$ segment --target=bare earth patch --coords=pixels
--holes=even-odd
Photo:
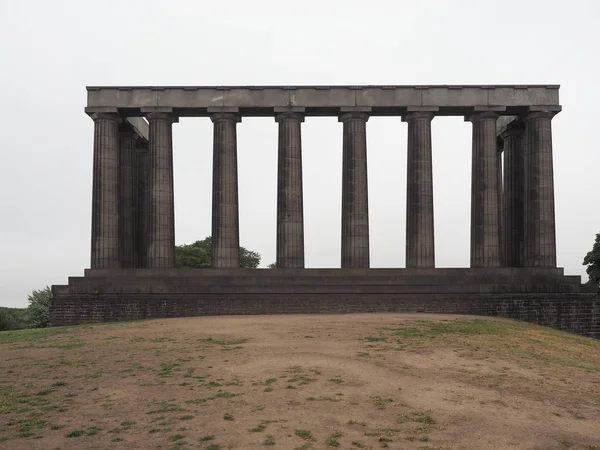
[[[209,317],[158,320],[0,333],[0,448],[13,449],[265,449],[529,449],[600,449],[600,341],[509,320],[459,316],[412,314],[359,314],[345,315]]]

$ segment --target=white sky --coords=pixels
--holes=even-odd
[[[562,112],[553,121],[558,263],[569,274],[586,274],[581,260],[593,245],[595,233],[600,231],[598,126],[600,99],[598,58],[600,3],[594,0],[548,0],[312,1],[158,1],[112,0],[94,1],[0,0],[0,139],[0,306],[26,306],[29,292],[53,284],[66,284],[68,276],[80,276],[89,265],[91,208],[93,121],[82,112],[86,102],[85,85],[416,84],[561,84]],[[340,267],[340,230],[342,125],[334,118],[308,118],[303,126],[304,188],[306,257],[307,267]],[[367,125],[370,210],[372,267],[405,267],[406,125],[397,118],[371,118]],[[458,118],[434,118],[433,136],[436,261],[437,267],[469,266],[471,125]],[[250,118],[238,125],[241,244],[263,255],[263,267],[275,260],[277,126],[272,118]],[[189,243],[211,234],[212,125],[209,119],[186,118],[174,126],[176,244]]]

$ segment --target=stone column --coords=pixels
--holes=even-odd
[[[505,236],[505,222],[503,200],[504,195],[503,176],[502,157],[503,147],[497,137],[497,175],[498,197],[497,203],[498,207],[498,229],[499,241],[500,263],[502,267],[506,266],[504,246]]]
[[[177,120],[171,113],[163,112],[151,112],[146,115],[149,123],[148,183],[148,198],[145,206],[146,234],[145,238],[146,268],[174,268],[174,249],[175,245],[174,222],[173,156],[172,147],[172,124]]]
[[[520,121],[514,121],[508,125],[502,135],[504,154],[504,231],[504,254],[506,266],[511,267],[522,267],[524,263],[524,196],[525,192],[524,181],[524,155],[522,145],[522,139],[525,125]]]
[[[135,267],[135,248],[136,246],[135,219],[137,191],[136,186],[136,149],[137,135],[131,126],[126,123],[121,123],[119,131],[120,148],[119,153],[120,160],[119,173],[119,190],[120,194],[119,205],[119,230],[120,264],[122,268],[131,268]]]
[[[475,112],[467,119],[473,123],[472,154],[472,188],[471,211],[471,267],[500,267],[499,217],[498,200],[498,162],[496,132],[496,124],[497,114],[491,111]]]
[[[284,112],[275,115],[275,119],[279,125],[278,150],[277,228],[276,263],[276,268],[304,268],[305,263],[304,254],[303,202],[302,165],[301,132],[301,124],[304,120],[304,116],[296,112]]]
[[[343,152],[342,195],[342,229],[341,268],[369,268],[369,231],[366,136],[366,123],[369,117],[366,112],[347,112],[340,115],[339,121],[343,123]]]
[[[525,226],[526,258],[525,265],[529,267],[556,267],[555,213],[551,121],[556,112],[546,111],[530,111],[525,118],[526,148],[526,161]]]
[[[136,150],[136,223],[135,227],[136,241],[135,253],[136,257],[136,268],[147,268],[146,263],[147,259],[146,242],[146,236],[148,228],[147,223],[147,216],[146,207],[150,202],[149,179],[148,173],[149,171],[149,156],[148,142],[143,142]]]
[[[408,123],[407,179],[406,242],[406,268],[425,267],[435,268],[434,223],[433,200],[431,123],[434,114],[430,112],[413,112],[408,114],[402,119]]]
[[[238,268],[240,263],[239,256],[239,217],[238,194],[237,146],[236,125],[241,119],[238,113],[222,112],[210,115],[214,125],[213,164],[212,233],[212,267],[223,268]]]
[[[92,208],[91,253],[91,269],[116,269],[120,267],[119,256],[119,125],[121,118],[115,113],[92,113],[90,115],[94,121],[93,191]]]

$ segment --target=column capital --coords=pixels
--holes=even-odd
[[[118,124],[122,123],[123,120],[121,116],[116,113],[108,112],[95,112],[93,113],[89,113],[89,115],[94,121],[101,120],[109,120],[117,123]]]
[[[168,121],[171,123],[176,123],[179,121],[178,118],[171,113],[167,112],[149,112],[145,114],[145,116],[148,121],[157,120],[163,120]]]
[[[558,111],[554,110],[541,108],[529,108],[526,114],[523,115],[522,118],[525,121],[538,118],[546,118],[551,119],[561,111],[559,109]]]
[[[430,111],[412,111],[402,116],[402,121],[405,122],[409,122],[413,120],[415,120],[422,119],[431,121],[434,117],[434,113]]]
[[[355,120],[366,122],[368,121],[369,117],[369,112],[353,111],[351,112],[343,112],[339,115],[338,120],[338,122],[345,122]]]
[[[499,116],[499,115],[496,111],[490,110],[487,110],[483,111],[475,111],[471,114],[467,116],[465,116],[465,121],[475,122],[484,119],[491,119],[496,120]]]
[[[220,121],[230,121],[236,123],[241,122],[241,117],[238,113],[234,112],[215,112],[211,114],[210,113],[210,118],[213,123]]]
[[[274,116],[274,121],[279,122],[285,120],[293,120],[301,122],[304,122],[305,118],[304,114],[303,113],[288,111],[284,111],[286,112],[276,112]]]

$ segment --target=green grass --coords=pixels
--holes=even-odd
[[[227,414],[224,414],[223,419],[229,421],[233,421],[234,419],[233,415],[229,413],[225,413]]]
[[[339,441],[333,437],[331,437],[326,441],[326,445],[329,447],[339,447],[340,445]]]
[[[302,429],[296,429],[295,432],[295,434],[299,437],[304,440],[310,440],[312,439],[312,435],[310,431]]]
[[[199,342],[203,342],[218,345],[226,346],[243,344],[248,342],[248,339],[241,339],[225,340],[221,340],[210,338],[204,338],[202,339],[198,339]]]
[[[45,339],[54,336],[65,335],[72,331],[74,327],[52,327],[50,328],[41,328],[6,331],[0,332],[0,344],[8,344],[16,342],[31,341],[41,342],[43,343]]]
[[[95,435],[99,432],[103,430],[102,429],[95,426],[91,426],[93,427],[89,427],[85,430],[79,429],[74,430],[67,434],[66,433],[66,437],[76,437],[85,436],[83,435],[91,436]]]
[[[253,432],[261,432],[265,430],[267,425],[270,422],[268,421],[263,421],[256,427],[251,429],[250,431]]]
[[[220,450],[221,448],[222,447],[218,444],[211,444],[206,447],[205,446],[205,450]]]
[[[171,401],[161,401],[158,408],[147,412],[147,414],[156,414],[160,413],[169,412],[183,411],[184,410],[175,403]]]
[[[199,439],[199,441],[204,442],[212,440],[214,440],[215,435],[205,435]]]
[[[374,398],[374,402],[377,408],[380,409],[385,409],[386,404],[391,402],[394,400],[390,398],[380,397],[382,396],[377,396],[375,397]]]
[[[343,380],[340,378],[333,378],[328,381],[330,381],[334,383],[339,384],[343,383]]]
[[[266,439],[263,441],[263,445],[268,446],[275,445],[275,443],[274,439],[272,435],[268,435]]]

